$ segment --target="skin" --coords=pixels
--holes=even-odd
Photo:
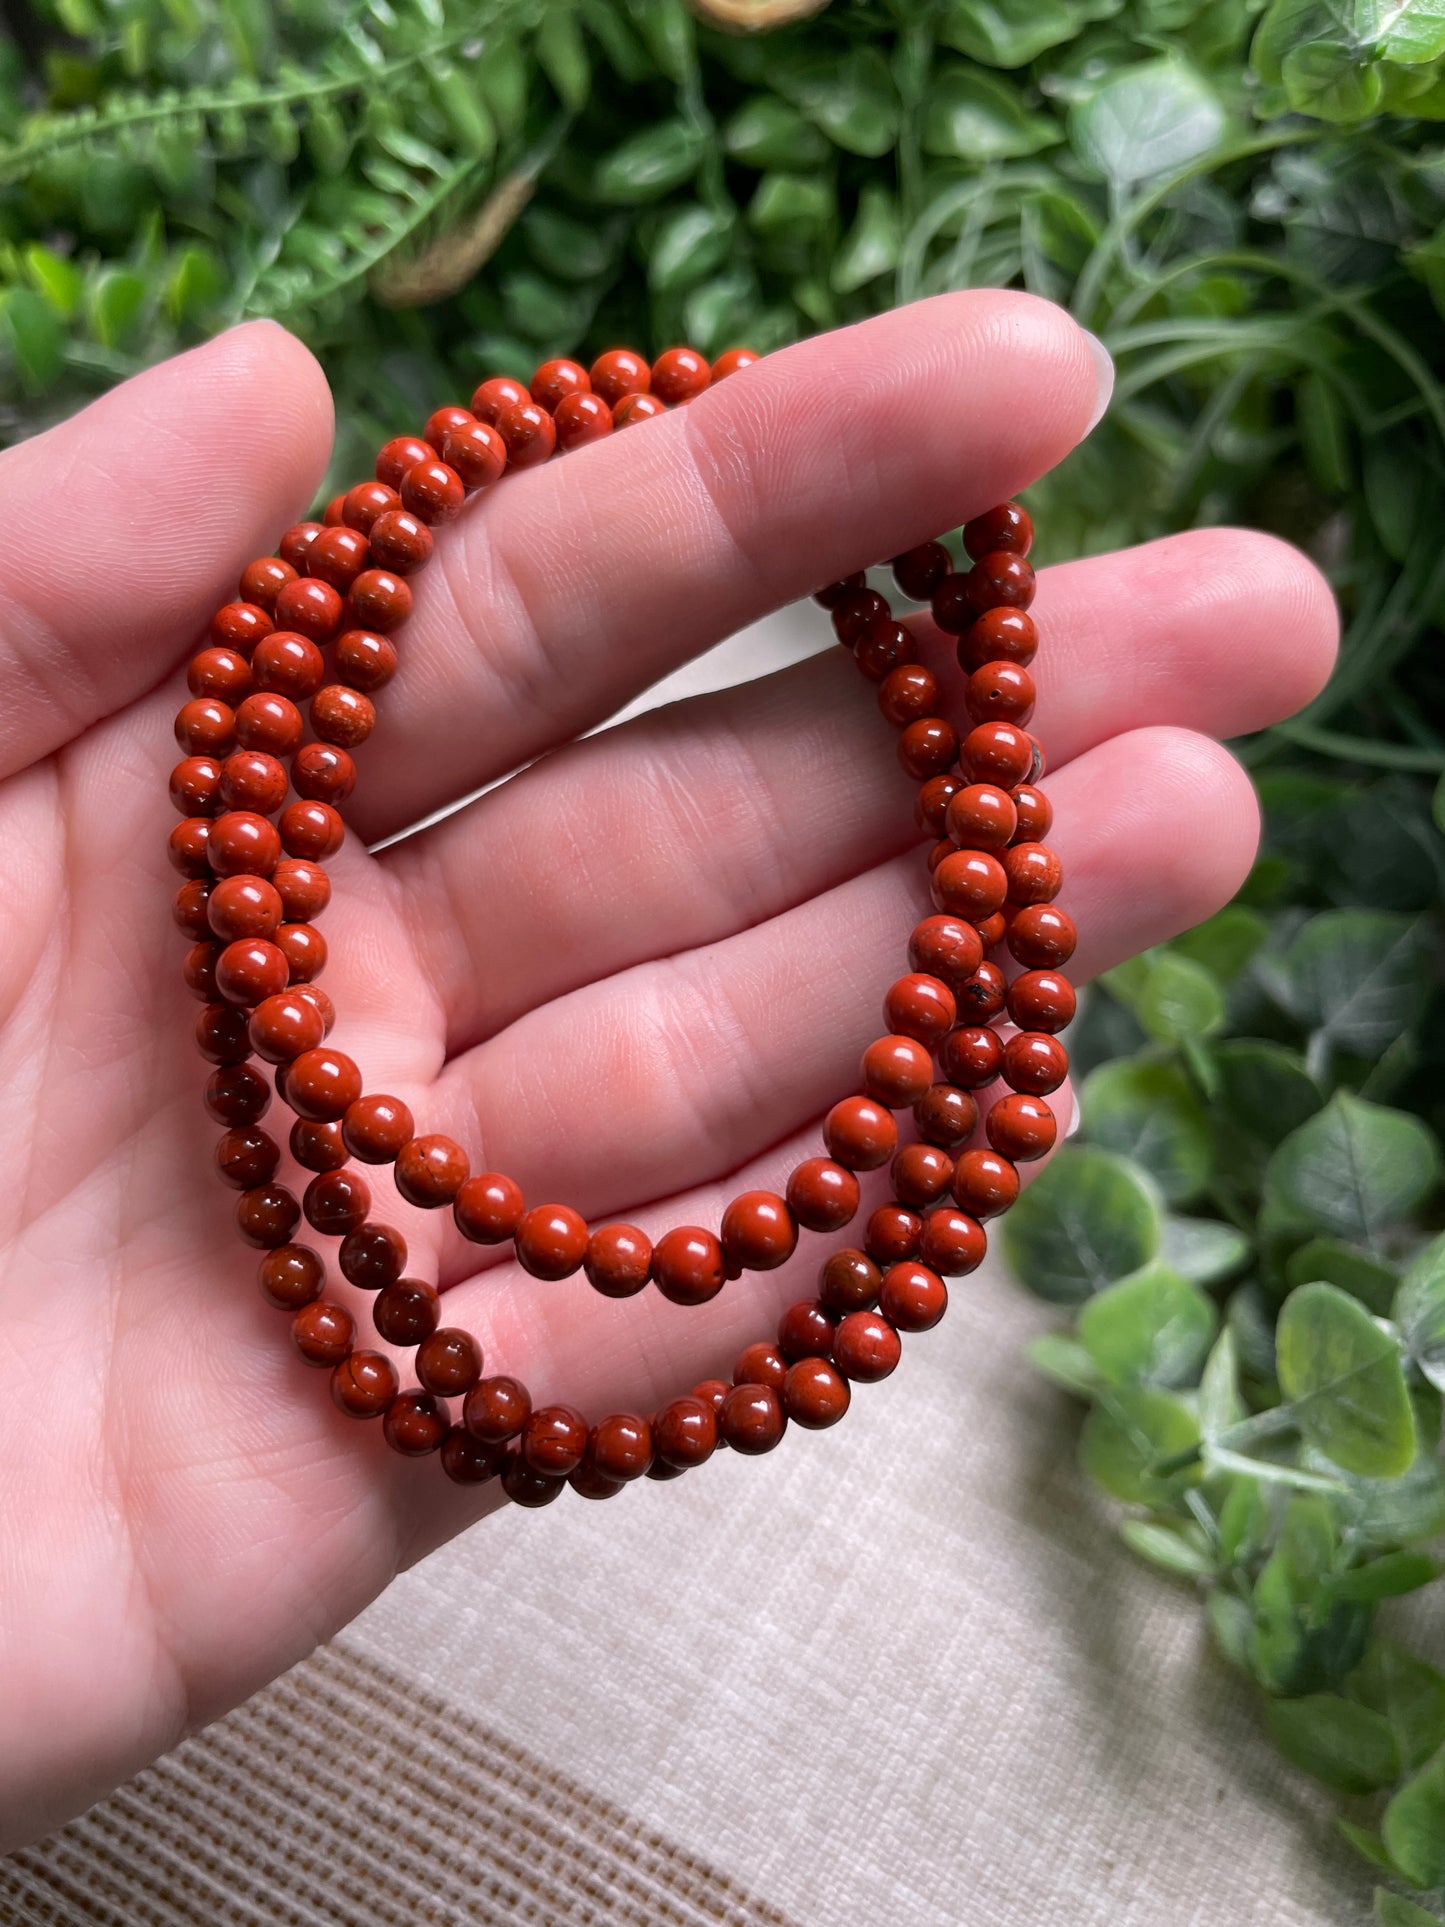
[[[674,415],[509,481],[442,536],[363,768],[325,922],[339,1046],[484,1166],[513,1172],[533,1200],[566,1199],[594,1220],[715,1224],[727,1195],[781,1182],[855,1072],[912,921],[928,909],[907,784],[869,690],[838,648],[745,688],[680,703],[589,741],[575,740],[660,676],[750,619],[1006,498],[1057,462],[1086,430],[1100,393],[1090,343],[1060,311],[1024,296],[991,292],[945,296],[780,353]],[[184,661],[242,567],[306,507],[325,467],[332,417],[322,373],[299,343],[262,322],[155,369],[0,459],[0,901],[15,908],[0,955],[1,1327],[6,1352],[0,1436],[0,1850],[34,1839],[295,1662],[414,1561],[498,1503],[386,1452],[378,1433],[339,1416],[259,1295],[212,1163],[171,902],[164,782]],[[1044,639],[1039,710],[1083,979],[1211,914],[1247,874],[1258,831],[1250,784],[1216,741],[1287,716],[1326,680],[1337,640],[1330,593],[1303,556],[1260,534],[1213,529],[1045,572],[1035,607]],[[608,1304],[577,1280],[543,1286],[401,1203],[377,1171],[377,1212],[406,1230],[413,1272],[448,1286],[444,1320],[476,1331],[491,1364],[591,1413],[651,1405],[719,1369],[811,1286],[818,1247],[690,1312],[647,1294]],[[526,763],[525,774],[379,855],[364,848]],[[946,644],[919,621],[923,650],[957,695]]]

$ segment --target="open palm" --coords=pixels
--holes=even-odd
[[[781,353],[675,414],[508,481],[442,537],[362,768],[326,921],[339,1043],[383,1089],[543,1200],[642,1223],[715,1222],[725,1191],[779,1183],[855,1070],[926,894],[906,780],[867,687],[837,648],[750,686],[681,703],[584,742],[575,739],[671,668],[772,607],[935,534],[1024,486],[1066,454],[1096,410],[1090,343],[1061,312],[1020,295],[946,296]],[[260,1296],[214,1175],[163,843],[178,667],[239,572],[309,500],[328,454],[331,410],[319,369],[281,329],[256,323],[143,376],[0,460],[0,877],[7,927],[0,958],[1,1327],[8,1366],[0,1409],[0,1849],[36,1836],[291,1664],[355,1613],[402,1567],[499,1501],[494,1486],[469,1495],[337,1413]],[[1336,630],[1327,588],[1299,554],[1257,534],[1204,530],[1042,574],[1039,716],[1083,978],[1211,913],[1244,877],[1257,833],[1250,785],[1213,739],[1257,728],[1305,701],[1328,673]],[[817,1249],[690,1312],[648,1293],[620,1305],[480,1259],[446,1220],[404,1206],[380,1171],[376,1212],[406,1232],[413,1271],[449,1287],[445,1319],[476,1331],[494,1368],[590,1411],[649,1406],[717,1368],[809,1286]],[[382,855],[364,849],[525,763],[525,773]],[[923,623],[924,652],[947,670],[949,646]]]

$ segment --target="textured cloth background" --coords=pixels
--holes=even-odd
[[[509,1509],[404,1577],[332,1645],[48,1841],[0,1863],[0,1922],[305,1927],[435,1923],[543,1927],[1324,1927],[1367,1920],[1371,1880],[1329,1830],[1330,1805],[1278,1759],[1246,1688],[1207,1648],[1197,1601],[1123,1551],[1074,1465],[1075,1412],[1022,1359],[1023,1345],[1047,1318],[992,1268],[956,1285],[945,1325],[909,1341],[894,1379],[857,1389],[848,1421],[829,1435],[790,1433],[776,1454],[746,1464],[727,1452],[675,1484],[644,1483],[604,1506],[564,1499],[540,1515]],[[792,615],[712,653],[671,688],[729,681],[818,647],[817,621]]]

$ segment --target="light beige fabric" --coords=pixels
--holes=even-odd
[[[746,1464],[728,1453],[676,1484],[646,1484],[601,1507],[565,1499],[541,1515],[509,1510],[405,1577],[333,1646],[47,1843],[0,1864],[0,1920],[133,1927],[447,1922],[523,1927],[1177,1927],[1329,1927],[1366,1919],[1371,1881],[1328,1829],[1330,1805],[1277,1759],[1247,1690],[1206,1647],[1197,1600],[1126,1554],[1074,1465],[1075,1411],[1023,1361],[1023,1344],[1047,1318],[991,1269],[956,1286],[949,1318],[937,1332],[910,1339],[895,1379],[859,1390],[847,1423],[825,1437],[792,1432],[774,1456]],[[815,646],[816,630],[793,619],[688,672],[693,687]]]

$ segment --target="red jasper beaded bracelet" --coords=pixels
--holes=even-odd
[[[316,922],[331,896],[325,863],[341,846],[357,751],[375,727],[374,700],[399,667],[395,635],[413,607],[409,580],[432,556],[432,530],[501,478],[676,407],[758,359],[738,348],[713,363],[680,346],[652,362],[614,348],[591,366],[551,359],[523,386],[499,377],[380,450],[375,472],[248,566],[189,668],[190,697],[177,713],[170,857],[182,876],[174,920],[192,942],[182,974],[204,1006],[196,1025],[222,1179],[241,1190],[236,1217],[242,1239],[261,1250],[260,1291],[289,1321],[300,1358],[327,1371],[335,1405],[355,1418],[381,1417],[387,1444],[406,1457],[437,1453],[448,1477],[467,1485],[497,1477],[515,1502],[542,1506],[568,1485],[590,1499],[611,1496],[636,1477],[673,1478],[725,1444],[747,1455],[771,1450],[790,1423],[824,1429],[846,1413],[853,1384],[887,1377],[900,1360],[900,1334],[929,1330],[947,1309],[946,1279],[974,1271],[986,1251],[984,1224],[1018,1196],[1018,1164],[1048,1152],[1057,1130],[1048,1100],[1069,1063],[1056,1034],[1073,1018],[1076,994],[1060,971],[1075,947],[1073,922],[1053,904],[1061,883],[1038,743],[1026,729],[1034,708],[1031,519],[1009,502],[965,525],[963,571],[936,540],[893,559],[894,582],[956,640],[971,728],[964,738],[938,713],[939,684],[885,598],[859,572],[817,594],[899,736],[899,762],[918,787],[916,821],[929,836],[933,914],[910,933],[908,966],[884,997],[885,1032],[863,1052],[860,1091],[834,1104],[823,1125],[824,1152],[794,1169],[783,1195],[749,1191],[727,1205],[718,1231],[681,1225],[654,1242],[630,1223],[589,1226],[566,1204],[531,1204],[505,1174],[471,1171],[465,1150],[447,1136],[420,1132],[401,1099],[365,1092],[356,1062],[326,1043],[336,1012],[318,982],[328,951]],[[800,1232],[837,1233],[860,1211],[859,1173],[889,1165],[893,1198],[870,1214],[861,1244],[824,1258],[815,1295],[785,1311],[774,1337],[747,1346],[728,1382],[708,1379],[649,1415],[617,1412],[591,1425],[570,1405],[536,1407],[516,1377],[484,1374],[481,1348],[467,1331],[441,1326],[437,1288],[407,1274],[404,1236],[372,1215],[372,1186],[358,1166],[390,1165],[399,1196],[421,1209],[449,1207],[461,1235],[484,1246],[511,1242],[519,1264],[541,1281],[583,1272],[599,1294],[624,1299],[651,1284],[674,1303],[700,1305],[745,1270],[770,1270],[792,1257]],[[416,1387],[403,1390],[389,1354],[359,1347],[353,1313],[325,1295],[327,1261],[295,1236],[303,1216],[316,1234],[340,1240],[336,1265],[349,1284],[371,1294],[379,1339],[414,1351]],[[291,1113],[290,1156],[311,1177],[300,1200],[277,1178],[282,1146],[261,1125],[273,1084]],[[917,1139],[902,1144],[895,1113],[911,1109]],[[1002,945],[1022,971],[1009,980],[993,957]]]

